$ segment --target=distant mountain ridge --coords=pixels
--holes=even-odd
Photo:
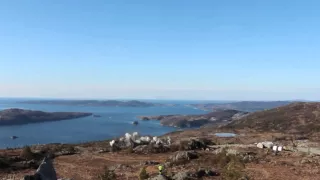
[[[282,106],[287,105],[294,102],[295,101],[239,101],[241,102],[222,103],[217,103],[197,104],[191,104],[190,106],[202,109],[213,111],[217,110],[230,109],[241,111],[252,112],[259,111],[263,110],[270,109]]]
[[[155,103],[151,103],[134,100],[127,101],[109,100],[31,100],[27,101],[23,101],[18,103],[29,104],[41,104],[60,105],[71,105],[90,106],[112,106],[131,107],[144,107],[159,106],[162,104]]]

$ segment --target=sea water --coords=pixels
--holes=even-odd
[[[139,121],[139,125],[136,126],[132,125],[132,121],[139,120],[136,116],[147,115],[187,114],[204,114],[204,111],[184,106],[187,102],[169,101],[161,101],[161,103],[179,103],[179,106],[171,107],[101,107],[79,106],[51,105],[45,104],[46,105],[21,104],[22,99],[0,99],[0,110],[11,108],[16,108],[54,112],[62,111],[69,112],[89,112],[102,116],[98,118],[93,116],[76,119],[41,123],[10,126],[0,126],[0,148],[15,147],[20,147],[25,145],[55,143],[76,143],[92,141],[103,140],[118,137],[123,135],[127,132],[138,132],[143,135],[161,135],[170,132],[177,130],[172,127],[161,126],[159,121]],[[10,136],[17,136],[17,139],[11,139]],[[192,103],[192,101],[188,101],[188,103]]]

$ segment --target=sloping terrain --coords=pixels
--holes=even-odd
[[[42,154],[43,157],[47,151],[56,154],[54,160],[54,167],[57,174],[58,178],[82,180],[100,180],[99,175],[115,173],[117,180],[137,180],[142,168],[146,167],[146,172],[151,177],[157,177],[158,171],[158,164],[164,165],[165,169],[164,174],[173,179],[194,179],[211,180],[216,179],[222,180],[227,179],[234,180],[238,179],[285,180],[318,180],[320,175],[320,156],[312,155],[307,155],[303,153],[291,151],[283,151],[277,154],[271,153],[269,149],[259,149],[253,144],[236,144],[249,140],[254,141],[272,138],[266,134],[249,134],[243,136],[228,138],[220,138],[208,133],[204,135],[194,133],[192,138],[186,138],[186,133],[177,139],[172,136],[173,142],[166,152],[161,152],[145,151],[139,152],[134,151],[130,148],[114,152],[106,151],[101,152],[100,149],[110,149],[109,142],[105,141],[85,144],[69,145],[57,144],[33,146],[29,152],[33,156]],[[22,156],[23,149],[5,149],[0,151],[0,179],[20,179],[27,175],[31,175],[35,173],[37,167],[33,167],[34,159],[26,161],[26,157]],[[65,151],[71,151],[74,153],[59,153]],[[203,151],[203,145],[206,147]],[[153,145],[148,148],[154,148]]]
[[[244,117],[237,121],[235,121],[226,126],[228,128],[240,129],[244,128],[248,128],[253,129],[259,131],[270,131],[268,132],[276,131],[288,133],[304,133],[302,134],[319,133],[320,131],[320,103],[293,103],[288,105],[268,110],[252,113],[248,116]]]
[[[182,127],[180,128],[191,127],[198,127],[209,124],[224,124],[229,122],[240,118],[247,114],[247,112],[245,112],[234,110],[221,110],[219,111],[211,112],[207,114],[199,115],[171,115],[149,116],[143,116],[139,117],[140,119],[145,120],[160,120],[161,124],[167,126]]]

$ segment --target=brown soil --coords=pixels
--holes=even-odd
[[[232,148],[239,152],[252,152],[256,153],[256,160],[245,163],[245,173],[250,179],[265,180],[313,180],[320,179],[320,156],[308,156],[304,153],[292,152],[281,152],[276,156],[264,149],[262,150],[255,147],[237,147],[237,144],[249,144],[260,141],[271,140],[276,138],[280,139],[279,143],[284,144],[289,144],[292,142],[286,139],[286,135],[277,133],[246,134],[246,136],[240,136],[236,138],[221,138],[215,137],[209,130],[204,129],[200,130],[192,130],[188,131],[171,133],[170,135],[175,142],[178,138],[199,137],[205,137],[212,140],[218,144],[235,144]],[[102,145],[108,144],[105,142],[97,142],[90,145],[86,144],[81,147],[83,151],[79,154],[74,155],[62,156],[55,158],[54,163],[57,173],[59,177],[70,178],[74,180],[92,180],[97,179],[98,174],[103,172],[104,167],[116,168],[117,179],[123,180],[130,179],[138,179],[138,174],[146,161],[153,161],[161,163],[165,162],[173,152],[146,155],[130,153],[124,151],[113,153],[109,152],[100,154],[96,151]],[[194,171],[201,167],[216,169],[220,171],[218,166],[214,162],[210,161],[215,149],[208,151],[199,150],[200,158],[179,166],[175,166],[165,169],[169,173],[175,173],[187,170]],[[20,179],[25,175],[35,173],[33,169],[18,171],[7,172],[0,169],[0,179],[7,179],[15,176],[15,179]],[[21,150],[1,150],[0,153],[9,156],[18,156]],[[152,176],[157,175],[157,166],[153,165],[147,165],[147,172]],[[202,179],[221,179],[221,177],[207,177]],[[305,158],[310,159],[310,162],[300,163]]]

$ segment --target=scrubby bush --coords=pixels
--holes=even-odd
[[[99,175],[98,176],[98,180],[116,180],[116,175],[114,171],[112,170],[110,170],[106,167],[105,166],[103,173]]]
[[[134,153],[134,151],[133,147],[128,147],[130,148],[126,149],[126,152],[130,154],[133,153]]]
[[[212,155],[205,156],[199,159],[198,162],[199,166],[207,166],[208,168],[212,167],[216,167],[220,170],[220,174],[223,179],[230,180],[237,180],[241,178],[245,175],[243,171],[245,168],[245,164],[242,159],[241,156],[234,155],[232,154],[228,154],[226,149],[222,149],[222,151],[216,154]]]
[[[75,154],[77,152],[75,147],[71,145],[69,145],[64,149],[71,154]]]
[[[0,169],[8,168],[10,165],[9,161],[5,158],[0,157]]]
[[[20,157],[25,159],[30,160],[34,159],[35,155],[32,151],[30,147],[29,146],[25,146],[22,150],[21,155],[20,153]]]
[[[139,180],[145,180],[149,178],[149,175],[146,170],[146,167],[144,167],[140,170],[139,175]]]

